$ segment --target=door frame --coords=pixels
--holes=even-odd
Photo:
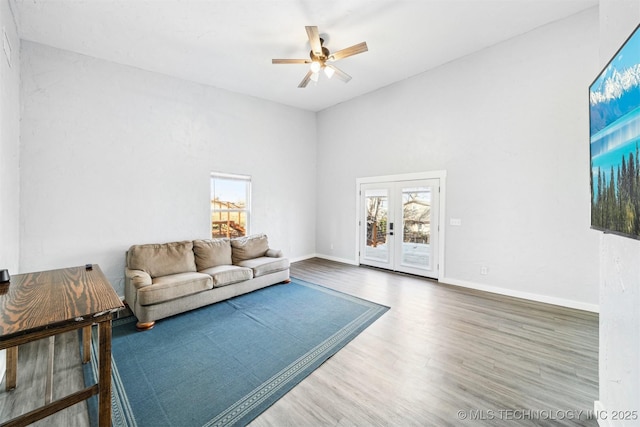
[[[394,181],[404,181],[430,179],[439,179],[440,184],[439,201],[439,208],[438,212],[440,225],[437,231],[438,235],[438,269],[437,280],[443,280],[445,276],[445,218],[446,196],[446,170],[434,171],[382,176],[356,178],[355,195],[356,200],[355,231],[355,252],[354,254],[357,265],[360,265],[360,213],[361,205],[360,188],[361,184],[366,184],[387,182]]]

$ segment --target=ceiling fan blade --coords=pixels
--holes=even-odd
[[[305,26],[308,37],[310,43],[311,49],[316,56],[322,56],[322,48],[319,35],[318,28],[317,26]]]
[[[362,42],[355,45],[338,51],[330,55],[329,59],[335,61],[341,59],[361,53],[368,51],[368,48],[366,42]]]
[[[272,59],[272,64],[307,64],[313,62],[309,59]]]
[[[337,78],[345,82],[345,83],[349,82],[352,78],[352,77],[343,71],[331,64],[326,64],[325,66],[332,69],[335,73],[334,74]]]
[[[308,84],[311,79],[312,71],[309,70],[301,82],[299,83],[298,88],[305,88]]]

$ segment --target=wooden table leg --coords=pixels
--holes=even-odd
[[[6,353],[6,364],[7,362],[6,371],[6,392],[16,388],[17,382],[17,374],[18,352],[18,346],[7,348]]]
[[[99,347],[99,378],[98,382],[99,388],[99,427],[111,427],[111,341],[112,335],[111,324],[111,320],[107,320],[99,323],[98,329]]]
[[[51,403],[53,395],[53,377],[54,359],[55,339],[55,335],[51,335],[48,340],[48,353],[47,370],[47,374],[45,386],[45,404]]]
[[[92,332],[91,330],[91,326],[87,326],[82,329],[83,349],[83,357],[82,362],[85,364],[91,361],[91,352],[90,348],[91,344],[91,336]]]

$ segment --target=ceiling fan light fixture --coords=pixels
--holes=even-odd
[[[323,46],[324,39],[320,38],[317,26],[305,26],[311,49],[309,53],[309,59],[272,59],[272,64],[310,64],[310,68],[297,88],[305,88],[311,80],[316,84],[319,79],[320,70],[324,69],[326,77],[330,80],[335,74],[336,78],[346,83],[351,80],[351,76],[328,62],[332,62],[368,51],[366,41],[331,53],[327,47]]]
[[[327,77],[327,78],[331,79],[333,76],[335,72],[336,71],[332,68],[327,66],[324,67],[324,72]]]
[[[313,61],[310,66],[311,71],[314,73],[314,74],[319,72],[321,68],[321,66],[320,62],[316,61]]]

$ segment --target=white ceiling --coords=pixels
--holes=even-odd
[[[267,0],[12,0],[21,38],[88,55],[313,111],[318,111],[409,77],[515,36],[597,5],[597,0]],[[370,51],[334,63],[354,78],[348,83],[322,76],[317,85],[311,84],[305,89],[296,88],[308,70],[307,65],[271,65],[271,58],[307,58],[310,50],[304,25],[316,25],[330,50],[336,51],[363,41],[367,42]]]

